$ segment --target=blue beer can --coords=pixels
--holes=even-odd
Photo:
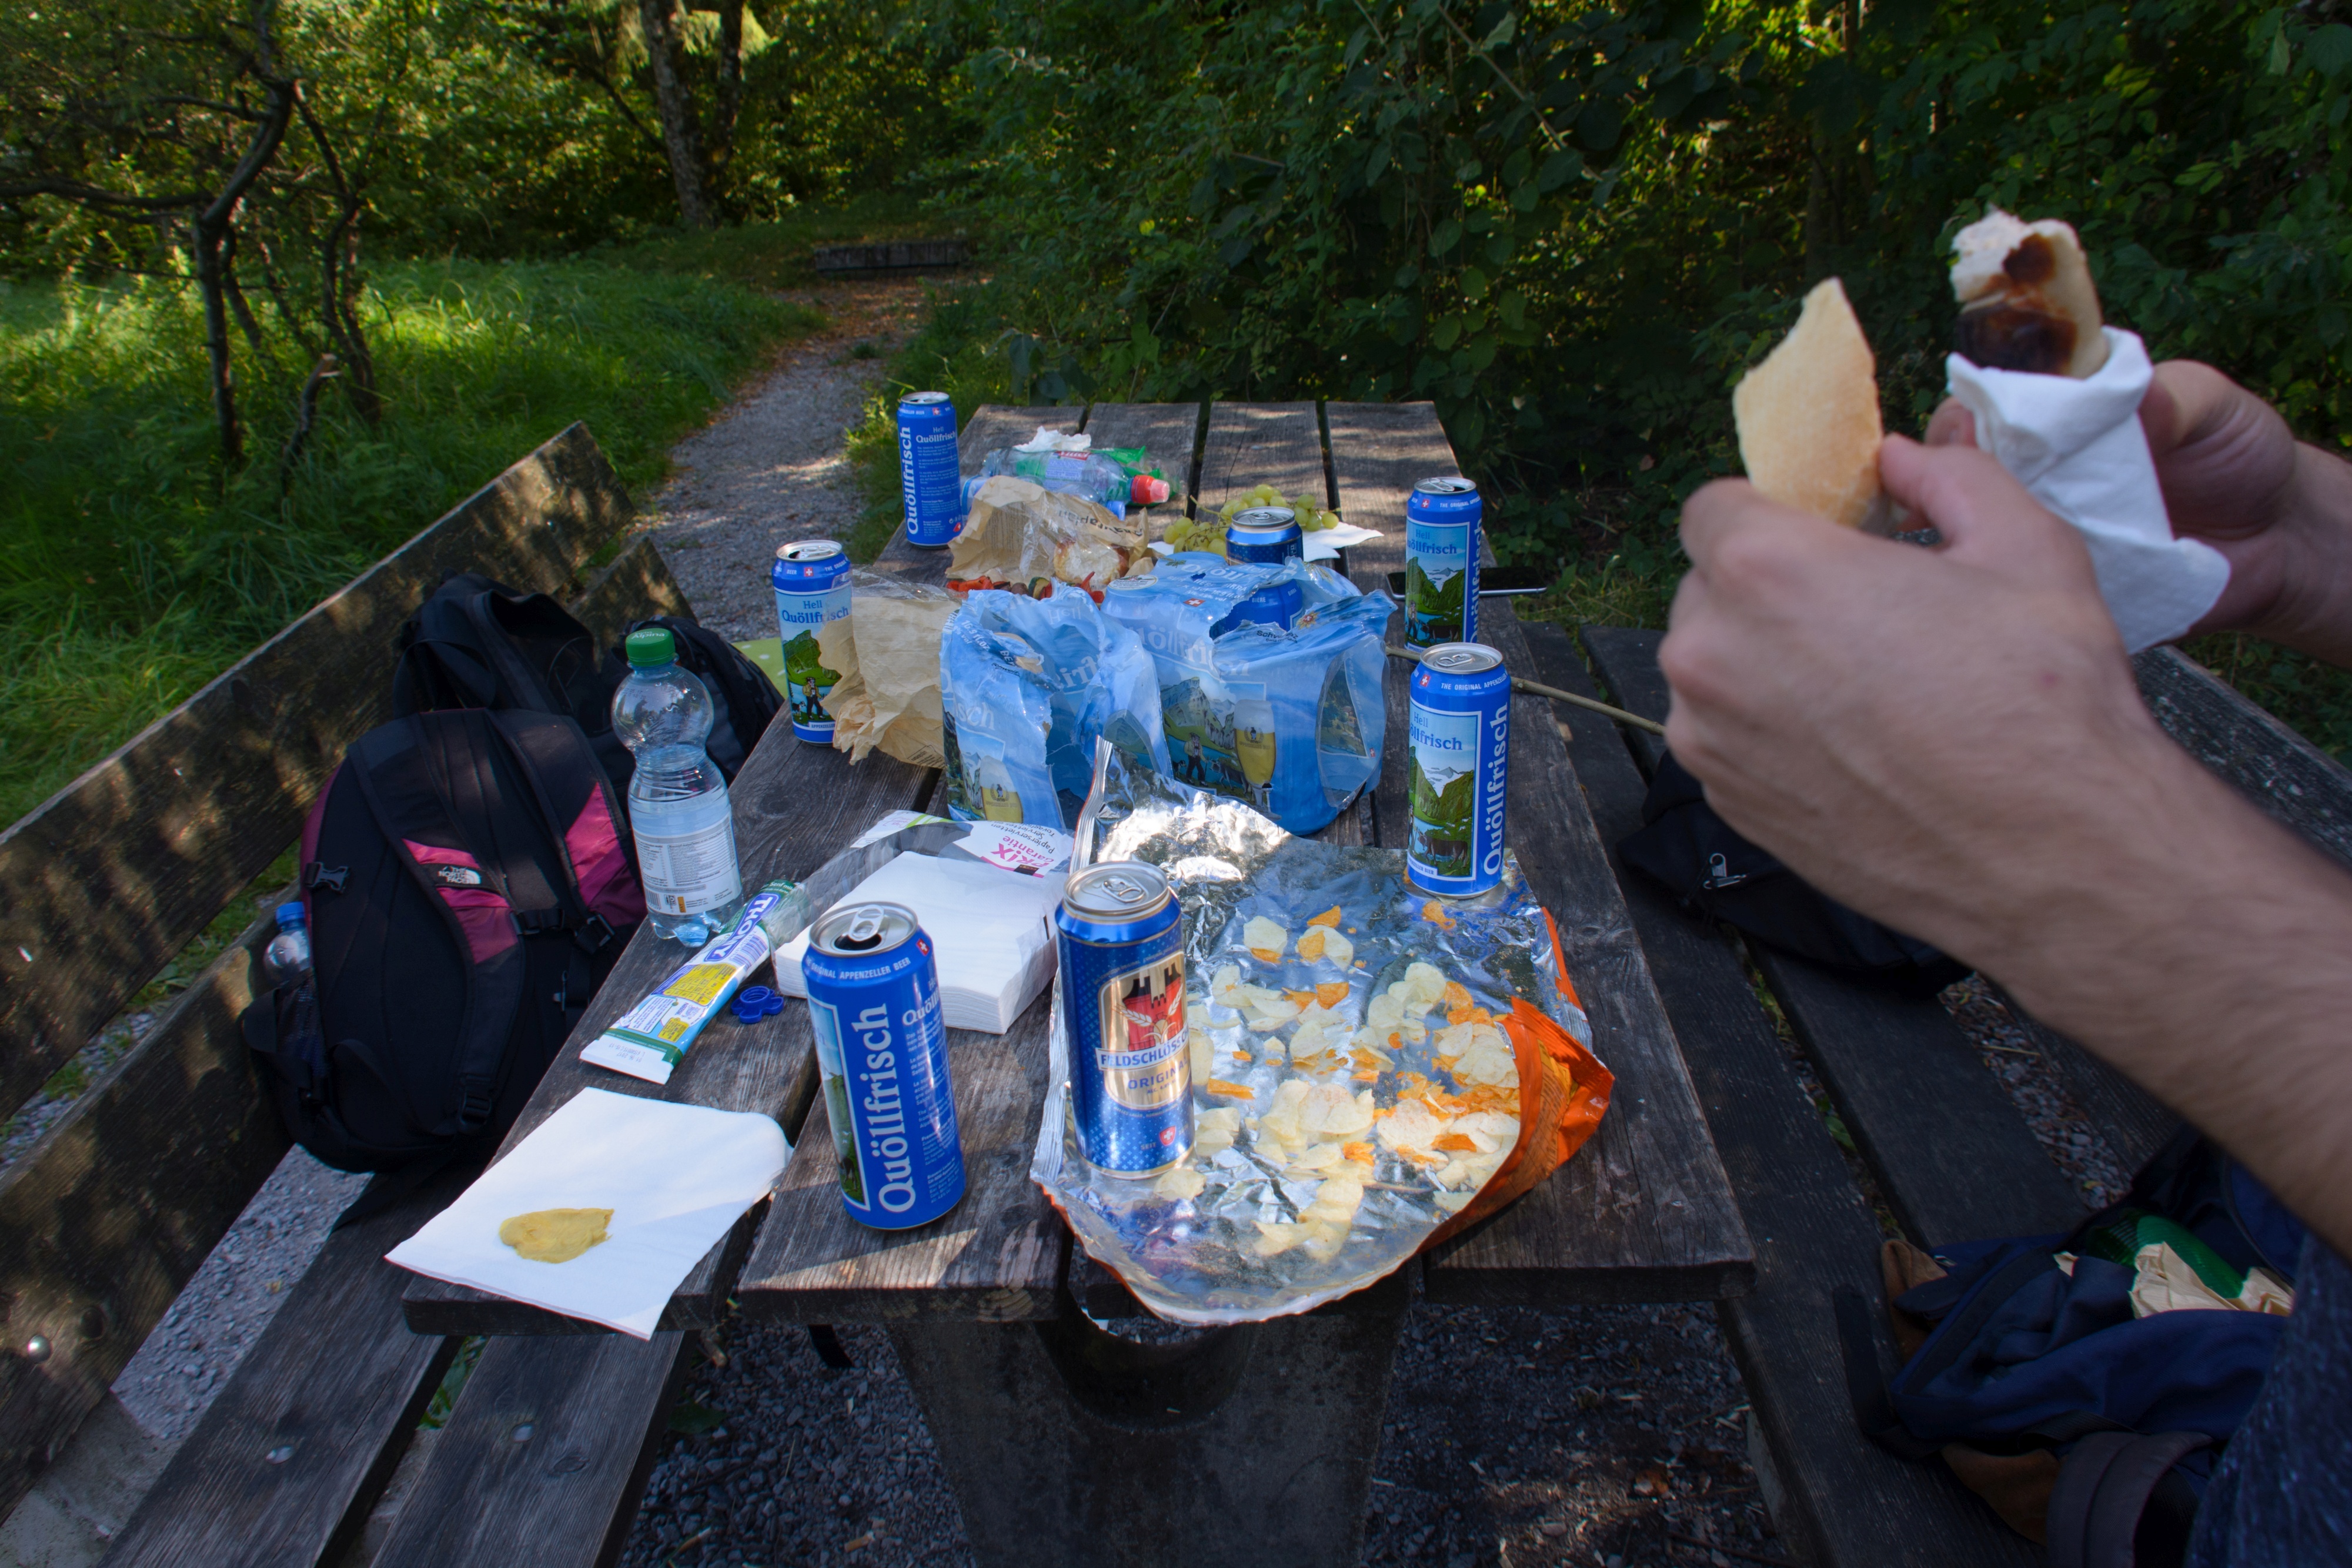
[[[1303,588],[1296,579],[1286,579],[1255,591],[1212,629],[1212,635],[1220,635],[1246,624],[1267,624],[1288,630],[1294,626],[1304,608]]]
[[[1409,647],[1425,648],[1449,643],[1472,643],[1475,641],[1482,503],[1475,483],[1458,476],[1424,479],[1415,486],[1408,503],[1406,538],[1405,642]]]
[[[847,618],[851,609],[850,562],[844,547],[835,541],[818,539],[790,542],[779,547],[772,570],[793,732],[797,740],[830,746],[835,723],[821,704],[839,676],[823,664],[816,634],[823,625]]]
[[[908,907],[882,901],[837,906],[815,922],[803,964],[824,1099],[836,1148],[844,1207],[854,1220],[877,1229],[902,1229],[922,1225],[951,1210],[965,1192],[966,1177],[946,1047],[946,1032],[932,943]]]
[[[1503,867],[1511,691],[1509,675],[1497,651],[1482,643],[1451,643],[1430,649],[1423,656],[1409,685],[1410,819],[1406,862],[1408,880],[1418,889],[1448,897],[1475,897],[1500,883]]]
[[[1148,863],[1122,862],[1094,866],[1071,876],[1055,916],[1060,988],[1070,1076],[1069,1092],[1081,1149],[1097,1173],[1121,1177],[1149,1176],[1172,1167],[1190,1155],[1194,1131],[1184,1005],[1185,966],[1180,906],[1160,871]]]
[[[945,548],[962,528],[964,511],[960,482],[956,413],[947,392],[920,391],[901,399],[897,413],[906,540],[919,548]]]
[[[1282,507],[1251,507],[1236,513],[1229,524],[1226,539],[1229,560],[1276,564],[1286,559],[1303,559],[1303,535],[1293,509]]]

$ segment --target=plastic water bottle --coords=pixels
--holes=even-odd
[[[1102,454],[1053,451],[1025,451],[1007,448],[990,453],[983,462],[978,482],[1004,474],[1033,481],[1049,491],[1076,495],[1110,508],[1122,517],[1128,505],[1155,505],[1167,500],[1171,492],[1167,481],[1146,475],[1132,475],[1117,460]],[[968,489],[976,490],[978,484],[967,480]]]
[[[312,968],[312,952],[303,904],[289,901],[278,906],[275,915],[278,929],[266,949],[265,969],[273,987],[295,986],[309,976]]]
[[[628,804],[650,924],[656,935],[698,946],[733,920],[744,903],[728,789],[722,772],[703,748],[715,720],[711,696],[698,677],[677,664],[674,636],[666,628],[649,627],[629,633],[625,647],[632,671],[614,699],[613,728],[635,758]]]

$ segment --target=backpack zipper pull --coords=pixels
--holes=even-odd
[[[1748,879],[1747,873],[1730,873],[1725,854],[1717,852],[1709,857],[1709,875],[1702,884],[1706,889],[1717,890],[1738,884]]]

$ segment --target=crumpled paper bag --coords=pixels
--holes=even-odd
[[[950,543],[949,576],[951,582],[989,584],[1032,593],[1041,582],[1058,580],[1099,592],[1109,581],[1150,568],[1155,559],[1146,546],[1146,527],[1140,515],[1124,518],[1083,497],[1046,490],[1034,482],[1008,475],[989,478],[975,491],[963,528]]]
[[[1947,357],[1948,391],[1976,416],[1978,444],[1989,451],[2049,509],[2076,528],[2088,547],[2102,594],[2130,653],[2183,635],[2212,608],[2230,579],[2229,560],[2202,540],[2174,538],[2137,412],[2153,373],[2142,340],[2133,333],[2105,327],[2110,351],[2105,366],[2088,379],[1980,368],[1957,352]]]
[[[958,607],[955,597],[942,590],[863,570],[851,572],[851,613],[822,626],[817,632],[821,658],[841,676],[823,702],[835,722],[834,747],[848,752],[853,765],[876,749],[913,767],[943,767],[942,707],[939,684],[940,636]]]

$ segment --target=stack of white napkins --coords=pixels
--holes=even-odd
[[[646,1099],[584,1088],[468,1187],[451,1206],[387,1255],[387,1261],[416,1272],[604,1325],[641,1339],[650,1338],[677,1286],[749,1207],[772,1192],[790,1149],[777,1122],[767,1116]],[[562,1264],[527,1260],[499,1239],[499,1226],[510,1218],[552,1208],[610,1208],[606,1240]]]
[[[1024,874],[975,862],[902,852],[869,876],[834,907],[882,900],[911,907],[933,944],[947,1026],[1001,1034],[1010,1028],[1050,980],[1055,961],[1052,917],[1066,879],[1058,871],[1043,876]],[[805,931],[775,955],[775,988],[783,995],[806,996],[801,963],[809,943]]]

